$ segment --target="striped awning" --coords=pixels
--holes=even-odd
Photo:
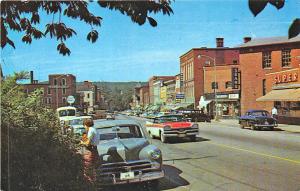
[[[300,88],[296,88],[292,89],[285,89],[273,90],[269,92],[265,95],[261,97],[256,99],[256,101],[300,101]]]

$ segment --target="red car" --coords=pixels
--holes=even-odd
[[[160,138],[162,142],[167,142],[167,139],[171,137],[180,137],[178,138],[188,137],[192,140],[190,141],[195,141],[196,139],[196,135],[198,135],[199,131],[198,124],[195,124],[186,120],[183,115],[163,115],[165,116],[156,117],[153,122],[147,122],[146,125],[147,132],[150,134],[151,138],[159,137]]]

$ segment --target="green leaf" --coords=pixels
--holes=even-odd
[[[291,38],[296,37],[298,34],[299,36],[300,30],[300,18],[296,18],[298,19],[295,19],[289,28],[288,34],[290,39]]]
[[[257,16],[266,6],[268,2],[268,0],[249,0],[248,3],[250,9],[254,16]]]

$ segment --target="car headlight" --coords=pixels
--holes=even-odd
[[[154,150],[150,152],[150,155],[152,159],[156,160],[160,158],[161,156],[161,151],[159,150]]]
[[[164,126],[164,130],[171,130],[171,127],[169,126]]]
[[[193,124],[191,128],[199,129],[197,128],[199,128],[198,124]]]

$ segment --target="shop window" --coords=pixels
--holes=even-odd
[[[263,52],[262,55],[262,68],[271,68],[271,52],[269,51],[267,52]]]
[[[291,50],[287,49],[283,50],[282,51],[282,55],[281,53],[282,59],[282,67],[289,67],[291,63]]]
[[[87,94],[87,98],[89,99],[90,98],[90,94],[88,92]]]
[[[54,85],[57,85],[57,79],[54,79]]]
[[[263,79],[262,84],[262,90],[264,96],[266,93],[266,79]]]

